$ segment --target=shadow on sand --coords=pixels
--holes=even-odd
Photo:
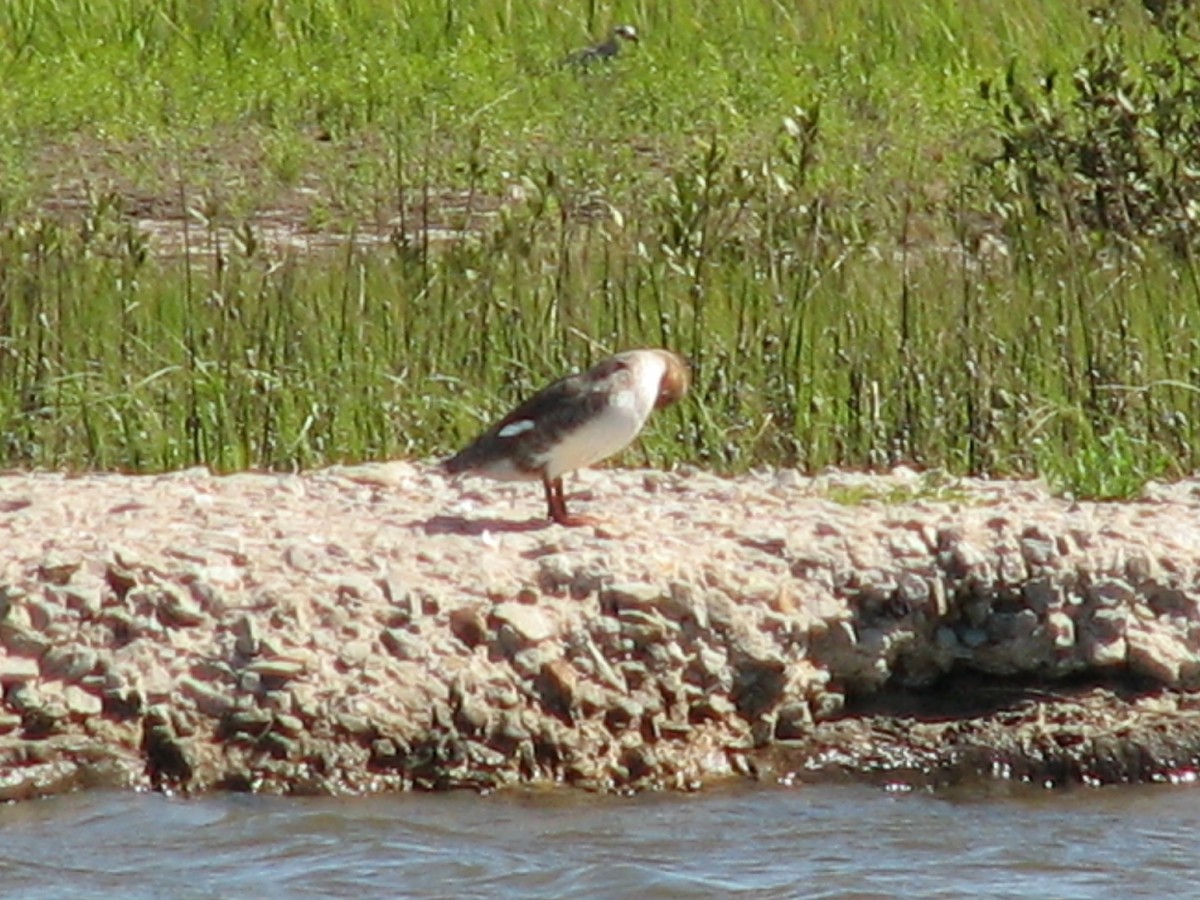
[[[513,533],[538,531],[551,527],[554,523],[546,517],[521,521],[491,517],[471,517],[440,515],[413,524],[429,535],[442,534],[451,534],[477,536],[486,532],[499,533]]]

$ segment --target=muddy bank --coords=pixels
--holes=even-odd
[[[727,480],[696,472],[598,471],[573,481],[572,509],[604,518],[601,527],[568,530],[544,523],[537,486],[446,481],[426,465],[398,463],[291,475],[249,474],[219,477],[195,470],[158,476],[7,474],[0,479],[0,798],[14,798],[97,783],[170,790],[358,791],[564,783],[599,790],[694,787],[730,775],[787,781],[848,776],[913,782],[1017,777],[1054,784],[1190,779],[1200,757],[1200,614],[1200,484],[1154,486],[1139,503],[1097,504],[1054,499],[1036,482],[936,482],[903,471],[884,478],[837,474],[808,479],[787,471]]]

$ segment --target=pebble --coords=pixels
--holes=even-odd
[[[247,670],[240,673],[238,677],[238,690],[246,694],[258,694],[262,689],[262,681],[263,677],[259,672]]]
[[[695,658],[695,663],[707,679],[719,679],[729,674],[729,668],[727,656],[711,647],[703,644],[698,648]]]
[[[952,544],[950,551],[951,556],[956,568],[956,573],[961,577],[971,574],[982,575],[989,560],[982,550],[966,540],[958,540]]]
[[[274,722],[275,716],[269,711],[252,708],[232,710],[226,717],[227,726],[231,731],[256,737],[264,733],[269,726]]]
[[[632,582],[617,582],[608,585],[604,591],[604,600],[614,608],[619,610],[623,609],[658,610],[665,592],[653,584]]]
[[[245,658],[251,658],[257,656],[261,649],[261,627],[256,619],[248,615],[242,615],[236,620],[233,630],[235,637],[234,647],[237,654]]]
[[[45,705],[45,700],[35,685],[29,681],[20,681],[8,690],[6,698],[7,703],[16,713],[27,713],[41,710]]]
[[[297,677],[305,673],[306,667],[304,663],[296,660],[281,658],[267,658],[253,661],[247,667],[246,671],[263,677],[285,680]]]
[[[541,672],[544,666],[551,662],[561,659],[561,647],[554,643],[544,643],[525,648],[512,655],[511,664],[514,672],[524,679],[531,679]]]
[[[299,737],[305,732],[305,726],[303,720],[293,715],[285,713],[278,713],[274,716],[273,723],[275,728],[287,735],[294,737]]]
[[[214,718],[219,718],[226,714],[233,706],[232,698],[218,688],[207,683],[185,675],[177,681],[179,691],[194,702],[199,711]]]
[[[0,585],[0,621],[6,620],[9,616],[12,610],[14,602],[26,595],[23,591],[10,585]]]
[[[99,613],[102,605],[101,585],[89,584],[75,584],[64,587],[57,595],[66,607],[87,617],[95,616]]]
[[[5,685],[30,681],[37,679],[40,674],[40,668],[37,659],[9,656],[0,656],[0,685]]]
[[[430,648],[427,642],[417,636],[396,628],[385,629],[381,634],[380,640],[385,649],[398,659],[419,661],[428,658],[430,654]]]
[[[382,592],[379,586],[373,579],[358,573],[350,573],[340,576],[336,581],[336,591],[340,600],[344,601],[349,599],[363,601],[376,601],[382,598]]]
[[[1038,532],[1032,532],[1034,536],[1023,537],[1020,542],[1021,552],[1024,559],[1029,566],[1035,569],[1047,566],[1056,559],[1057,543],[1050,537],[1041,536]],[[1032,533],[1026,532],[1027,536]]]
[[[1074,619],[1062,611],[1055,611],[1046,616],[1046,627],[1056,651],[1065,651],[1071,649],[1076,641],[1075,626]]]
[[[548,639],[558,633],[558,625],[551,616],[541,608],[516,602],[507,602],[499,605],[491,613],[491,620],[507,627],[522,643],[537,643]]]
[[[732,599],[723,592],[709,590],[705,595],[705,602],[707,619],[711,626],[720,631],[729,631],[738,615],[737,608]]]
[[[1118,629],[1097,616],[1084,624],[1083,631],[1084,639],[1078,642],[1083,652],[1083,661],[1097,670],[1125,665],[1127,659],[1127,645],[1123,626]]]
[[[85,646],[61,646],[48,649],[41,661],[41,668],[45,677],[61,679],[67,681],[76,681],[95,671],[99,662],[99,656],[97,652]]]
[[[114,561],[108,564],[105,572],[107,584],[119,598],[124,599],[125,595],[138,584],[137,575],[130,569]]]
[[[922,534],[918,531],[904,529],[895,531],[889,535],[888,540],[889,549],[894,557],[901,558],[920,558],[927,557],[931,551]]]
[[[403,571],[395,567],[391,567],[377,583],[382,592],[385,599],[391,606],[392,624],[397,625],[407,624],[413,616],[412,596],[407,587],[407,580]]]
[[[51,554],[44,559],[38,569],[38,577],[43,582],[56,585],[65,585],[69,583],[72,577],[81,567],[84,559],[78,554]]]
[[[103,708],[102,698],[74,685],[67,685],[63,691],[63,701],[67,711],[73,715],[84,717],[99,715]]]
[[[159,620],[167,627],[185,628],[198,626],[204,624],[208,618],[196,601],[179,589],[172,586],[164,586],[159,589],[157,608]]]
[[[501,714],[497,732],[499,736],[511,741],[526,741],[532,736],[528,728],[523,724],[521,716],[514,710],[507,710]]]
[[[489,638],[490,631],[482,605],[474,604],[456,608],[449,613],[449,627],[451,632],[468,647],[475,647],[486,642]]]
[[[959,635],[959,639],[962,645],[969,649],[976,649],[985,646],[988,642],[988,634],[985,629],[978,627],[968,627],[963,629]]]
[[[348,667],[362,667],[372,655],[372,646],[370,642],[365,640],[354,640],[342,644],[338,652],[338,657],[342,664]]]
[[[512,684],[505,682],[490,684],[484,694],[490,704],[500,709],[511,709],[517,707],[521,700],[521,695]]]
[[[285,547],[281,555],[288,566],[298,572],[307,574],[315,571],[318,567],[320,559],[315,549],[303,542],[296,542]]]
[[[621,624],[621,636],[631,638],[637,643],[645,645],[671,643],[679,630],[679,625],[669,622],[661,615],[656,612],[627,608],[621,610],[618,617]]]
[[[481,733],[487,730],[492,719],[492,712],[484,701],[474,696],[468,696],[461,699],[455,716],[454,725],[467,734]],[[509,707],[517,705],[513,702]]]
[[[1129,604],[1136,598],[1136,593],[1132,587],[1123,580],[1114,578],[1099,578],[1086,589],[1086,595],[1100,605],[1108,607],[1124,606]]]
[[[0,643],[9,653],[32,658],[39,658],[45,654],[51,645],[49,640],[36,632],[31,628],[22,626],[14,622],[15,617],[11,617],[7,620],[0,622]]]

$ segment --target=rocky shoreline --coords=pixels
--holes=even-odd
[[[1038,483],[938,479],[902,470],[886,476],[769,472],[727,480],[703,473],[618,470],[585,472],[570,486],[573,505],[605,523],[571,531],[544,522],[537,486],[446,481],[429,465],[399,462],[287,475],[180,472],[154,476],[7,473],[0,482],[0,799],[17,799],[97,784],[185,792],[219,789],[318,793],[566,784],[593,790],[696,789],[716,779],[747,776],[780,783],[850,777],[905,784],[1012,778],[1054,785],[1193,779],[1200,763],[1200,482],[1152,485],[1138,502],[1104,504],[1055,499]]]

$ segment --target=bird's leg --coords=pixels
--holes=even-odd
[[[548,510],[547,514],[549,518],[556,521],[565,514],[565,506],[561,492],[562,484],[561,478],[551,479],[544,473],[543,481]]]
[[[545,490],[548,508],[548,515],[551,520],[566,527],[573,527],[597,524],[596,520],[588,516],[572,515],[567,511],[564,491],[563,480],[561,476],[553,479],[543,476]]]

